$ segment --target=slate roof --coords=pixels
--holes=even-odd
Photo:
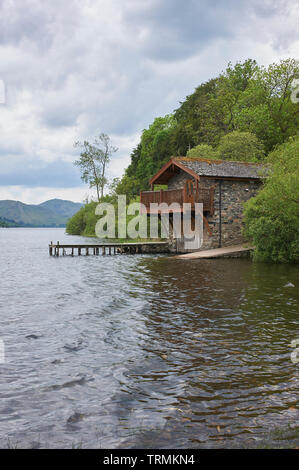
[[[260,179],[265,168],[262,164],[232,161],[200,159],[184,157],[175,157],[171,160],[178,162],[185,167],[191,170],[200,176],[222,177],[229,178]]]

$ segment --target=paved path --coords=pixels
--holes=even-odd
[[[251,247],[240,245],[234,245],[232,246],[219,248],[215,249],[199,251],[175,256],[175,258],[180,259],[193,259],[214,258],[225,257],[231,255],[253,251],[253,247]]]

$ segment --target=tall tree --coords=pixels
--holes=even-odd
[[[171,139],[171,135],[176,124],[176,122],[172,115],[167,115],[163,117],[156,118],[151,125],[147,129],[143,130],[141,138],[140,156],[137,164],[135,176],[140,182],[140,189],[147,189],[149,178],[170,158],[173,153],[172,148],[170,143]]]
[[[81,169],[81,179],[91,187],[96,189],[98,201],[103,198],[105,186],[107,183],[106,171],[112,155],[114,153],[118,150],[117,147],[112,146],[110,138],[107,134],[102,133],[94,140],[93,145],[87,141],[82,142],[75,142],[74,146],[81,149],[80,158],[73,163]]]
[[[291,97],[293,80],[299,72],[299,61],[294,59],[286,59],[277,64],[271,64],[268,68],[260,67],[239,100],[238,107],[236,111],[235,123],[235,127],[240,130],[253,132],[264,144],[267,153],[273,150],[277,144],[283,143],[291,136],[296,134],[299,126],[299,112],[298,103],[292,102]]]

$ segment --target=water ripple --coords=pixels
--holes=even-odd
[[[5,447],[9,441],[19,447],[71,447],[78,442],[85,447],[233,447],[255,445],[269,429],[296,423],[296,407],[298,391],[297,367],[290,359],[290,342],[298,337],[299,271],[297,266],[254,265],[246,260],[207,260],[184,262],[167,257],[137,256],[76,257],[50,258],[46,248],[50,240],[68,240],[61,229],[0,229],[1,262],[0,307],[0,336],[5,342],[6,361],[0,367],[0,446]],[[290,282],[295,288],[284,288]]]

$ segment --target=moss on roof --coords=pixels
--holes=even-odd
[[[262,178],[262,170],[265,168],[263,164],[259,163],[222,160],[216,160],[199,158],[179,157],[174,157],[173,160],[180,163],[200,176],[207,176],[233,178],[259,179]]]

